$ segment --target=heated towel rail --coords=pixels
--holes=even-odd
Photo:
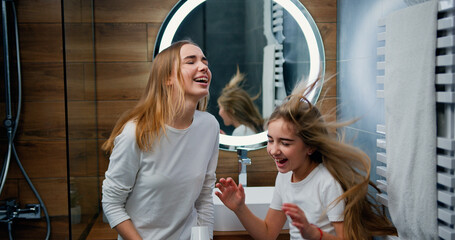
[[[438,221],[438,234],[441,239],[455,239],[455,140],[455,27],[455,5],[453,0],[439,0],[437,29],[436,62],[435,77],[437,120],[437,191]],[[376,131],[380,136],[377,140],[377,144],[378,150],[376,158],[378,165],[375,172],[382,178],[377,181],[377,185],[384,192],[377,195],[377,200],[384,205],[388,206],[387,187],[387,182],[386,177],[387,173],[386,134],[386,128],[384,124],[377,124]],[[378,86],[377,95],[378,98],[384,98],[385,50],[385,19],[381,19],[378,24],[378,32],[377,36],[378,44],[377,53],[378,57],[377,68],[377,82]]]

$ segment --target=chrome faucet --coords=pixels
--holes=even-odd
[[[237,148],[237,153],[239,165],[239,184],[242,184],[243,188],[247,186],[247,174],[246,167],[247,165],[251,165],[251,159],[247,157],[248,149],[244,148]]]

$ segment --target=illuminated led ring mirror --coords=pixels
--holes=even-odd
[[[315,23],[310,14],[298,0],[273,0],[273,2],[279,4],[295,21],[302,32],[307,44],[309,60],[309,69],[306,78],[309,84],[313,83],[319,76],[323,78],[325,69],[325,59],[322,39]],[[199,6],[207,0],[181,0],[172,9],[162,24],[157,36],[153,55],[156,56],[157,53],[171,45],[172,42],[177,41],[174,37],[179,27],[188,15]],[[233,136],[220,134],[220,145],[237,147],[242,146],[246,147],[261,144],[267,141],[267,131],[256,134],[247,136]],[[316,102],[322,87],[320,86],[311,91],[307,97],[314,103]]]

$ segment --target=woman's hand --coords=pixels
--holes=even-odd
[[[216,183],[216,187],[222,192],[215,192],[215,193],[223,203],[223,204],[231,210],[235,212],[239,211],[244,205],[245,207],[245,195],[243,186],[240,183],[237,187],[237,185],[233,179],[229,177],[228,179],[221,178],[217,184]]]
[[[282,210],[285,214],[291,218],[292,222],[293,225],[298,228],[300,232],[302,237],[306,239],[320,239],[321,235],[321,233],[317,227],[309,223],[305,215],[305,214],[297,205],[289,203],[284,203],[282,206]]]

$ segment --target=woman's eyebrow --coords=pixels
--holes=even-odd
[[[184,60],[189,59],[195,59],[198,57],[195,55],[190,55],[185,57],[184,56]],[[208,61],[206,57],[204,56],[202,56],[201,59],[203,61]]]
[[[184,57],[184,59],[194,59],[197,57],[194,55],[191,55]]]

